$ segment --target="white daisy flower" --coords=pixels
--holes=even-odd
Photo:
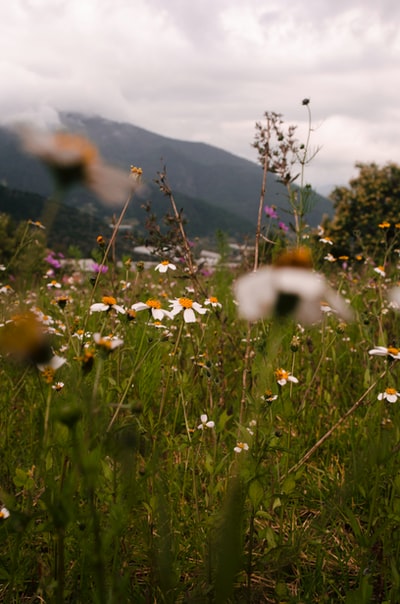
[[[178,314],[183,311],[183,318],[186,323],[192,323],[196,321],[195,311],[202,315],[206,313],[208,309],[203,308],[199,303],[195,302],[190,299],[185,297],[181,297],[170,301],[171,305],[171,314],[174,318]]]
[[[222,308],[222,304],[219,302],[217,297],[215,296],[211,296],[205,300],[204,305],[207,306],[209,305],[213,307],[214,308]]]
[[[400,396],[400,393],[396,391],[396,389],[389,387],[387,388],[386,388],[384,392],[378,394],[378,400],[386,400],[391,403],[395,403]]]
[[[298,379],[289,372],[281,368],[279,368],[274,372],[277,380],[277,382],[280,386],[284,386],[285,385],[289,382],[296,383],[298,383]]]
[[[393,347],[388,347],[378,346],[368,351],[370,355],[383,356],[389,356],[395,359],[400,359],[400,349]]]
[[[243,442],[237,442],[236,447],[235,445],[234,450],[236,453],[240,453],[243,451],[247,451],[249,450],[249,446],[247,443]]]
[[[161,262],[155,267],[155,270],[161,273],[165,273],[169,270],[176,270],[176,265],[172,263],[167,260],[165,260]]]
[[[116,299],[112,296],[103,296],[101,303],[95,303],[90,306],[90,313],[97,312],[107,312],[112,309],[121,314],[125,314],[125,310],[119,305],[117,303]]]
[[[136,303],[131,306],[131,310],[138,312],[143,310],[147,310],[151,312],[153,319],[157,321],[161,321],[164,317],[173,318],[170,312],[166,310],[161,308],[161,303],[158,299],[149,298],[145,303],[141,302]]]
[[[383,266],[378,266],[374,268],[374,272],[375,272],[381,276],[384,277],[386,276],[386,274],[385,270]]]

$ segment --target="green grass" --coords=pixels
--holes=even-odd
[[[15,292],[1,294],[0,313],[3,335],[12,316],[35,307],[52,318],[56,334],[50,335],[52,350],[67,360],[48,383],[33,361],[17,359],[4,347],[0,367],[0,499],[10,512],[10,518],[0,520],[0,600],[5,603],[47,602],[96,603],[244,602],[299,603],[325,602],[362,603],[400,601],[400,542],[399,405],[376,399],[388,387],[397,388],[398,361],[367,354],[373,346],[399,344],[399,315],[387,305],[386,290],[395,284],[395,267],[386,279],[377,276],[371,266],[351,261],[348,269],[329,265],[329,279],[351,302],[356,320],[345,326],[330,312],[321,323],[302,329],[292,319],[260,321],[250,326],[238,318],[231,285],[236,273],[222,267],[200,281],[201,293],[187,293],[184,266],[163,276],[153,270],[129,274],[132,286],[123,291],[120,284],[127,271],[104,274],[94,290],[87,275],[56,273],[62,289],[49,289],[43,276],[30,290],[15,286]],[[89,314],[89,305],[110,294],[125,308],[154,296],[168,309],[168,299],[186,296],[202,304],[206,295],[216,295],[223,306],[186,325],[181,314],[162,322],[166,329],[154,327],[148,310],[138,312],[133,321],[113,310]],[[92,338],[96,333],[118,335],[124,343],[109,353],[98,348]],[[361,398],[360,404],[303,463],[308,451]],[[281,367],[293,373],[300,383],[277,386],[274,371]],[[197,429],[203,412],[216,424],[214,428]],[[64,309],[54,301],[61,293],[71,296]],[[86,345],[94,353],[91,363],[82,361]],[[263,396],[268,389],[278,397],[269,403]],[[233,451],[238,442],[249,444],[249,450]],[[61,380],[65,385],[58,391],[52,387]]]

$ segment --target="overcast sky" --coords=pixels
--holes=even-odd
[[[209,143],[249,159],[257,160],[251,145],[254,138],[254,125],[267,110],[282,113],[288,123],[298,124],[298,138],[305,138],[307,113],[300,101],[310,97],[314,129],[310,146],[322,148],[306,173],[306,179],[319,190],[331,185],[346,184],[356,173],[354,165],[356,161],[400,162],[400,3],[396,0],[5,0],[0,2],[0,122],[29,118],[39,124],[56,120],[55,109],[79,111],[131,123],[166,136]]]

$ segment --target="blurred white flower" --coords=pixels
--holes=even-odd
[[[214,421],[210,420],[208,420],[208,418],[207,414],[202,414],[200,417],[201,422],[197,427],[197,428],[202,430],[203,429],[206,427],[209,428],[213,428],[216,426],[215,425]]]
[[[275,315],[280,316],[293,315],[296,321],[304,325],[314,323],[322,319],[321,301],[325,303],[345,321],[351,320],[352,316],[351,309],[341,296],[330,287],[324,277],[309,269],[295,266],[268,266],[238,278],[234,288],[240,316],[249,321],[254,321]]]
[[[106,203],[113,204],[123,202],[131,190],[138,187],[137,181],[133,182],[126,173],[119,169],[109,166],[100,156],[96,147],[83,136],[62,131],[54,132],[40,131],[24,125],[17,130],[24,150],[36,156],[46,164],[52,172],[58,184],[64,188],[76,184],[82,184],[91,190]]]
[[[388,297],[392,307],[393,308],[399,311],[400,307],[400,287],[398,286],[393,288],[388,291]]]
[[[125,342],[116,336],[103,336],[99,333],[94,333],[93,338],[97,346],[108,351],[112,351],[123,344]]]
[[[66,359],[57,355],[54,355],[48,362],[44,363],[39,363],[38,362],[37,367],[40,371],[44,373],[50,370],[50,371],[54,372],[66,363]]]
[[[247,443],[243,442],[237,442],[236,447],[235,445],[234,450],[236,453],[240,453],[243,451],[247,451],[249,450],[249,446]]]

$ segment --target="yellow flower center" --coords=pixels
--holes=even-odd
[[[112,346],[112,343],[110,339],[102,338],[97,342],[97,344],[98,346],[103,348],[107,350],[111,350]]]
[[[287,380],[289,376],[289,373],[285,370],[281,368],[282,369],[278,369],[275,371],[275,375],[278,381],[279,380],[283,379]]]
[[[165,260],[160,263],[165,266],[169,265],[169,261],[167,260]]]
[[[153,299],[149,299],[146,301],[146,305],[150,308],[159,309],[161,308],[161,304],[159,300]]]
[[[388,228],[390,227],[390,223],[387,221],[385,221],[383,222],[378,225],[379,227],[379,228],[383,229]]]
[[[399,349],[398,349],[394,347],[388,347],[387,352],[389,353],[387,354],[395,355],[399,354]]]
[[[300,247],[295,249],[286,251],[279,256],[275,262],[275,265],[279,267],[312,268],[312,258],[311,253],[309,249],[305,247]]]
[[[116,304],[116,300],[114,297],[110,296],[105,296],[101,298],[103,299],[102,300],[103,304],[107,305],[112,306]]]
[[[193,304],[193,302],[192,300],[188,298],[182,297],[183,298],[179,298],[178,302],[183,308],[188,309],[192,308]]]
[[[211,304],[215,304],[218,303],[218,298],[214,296],[210,296],[209,299],[209,300]]]
[[[91,144],[91,143],[81,136],[67,133],[59,132],[54,135],[54,141],[57,147],[62,151],[79,152],[81,162],[86,165],[91,164],[98,156],[97,148]]]
[[[393,388],[392,388],[389,387],[385,389],[385,392],[389,395],[394,395],[396,394],[396,390]]]
[[[245,443],[241,442],[238,442],[237,445],[238,448],[243,449],[245,448]]]

